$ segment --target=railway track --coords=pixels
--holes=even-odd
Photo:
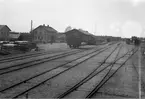
[[[112,64],[109,70],[106,74],[105,77],[103,77],[101,81],[96,85],[86,97],[87,98],[93,98],[93,97],[99,90],[109,79],[113,77],[118,70],[130,59],[137,51],[136,49],[136,51],[131,54],[133,55],[131,55],[119,66],[117,66],[117,69],[115,66],[116,69],[112,71],[111,71],[114,65],[112,65],[114,64],[116,60],[115,60],[113,64]]]
[[[22,69],[30,67],[35,66],[39,64],[43,64],[42,63],[50,61],[64,57],[75,54],[85,51],[86,50],[74,50],[76,51],[71,51],[67,52],[63,53],[65,52],[59,54],[53,55],[45,58],[33,60],[28,62],[21,63],[8,66],[4,66],[3,68],[0,68],[0,75],[1,75],[12,72]]]
[[[9,56],[2,58],[0,58],[0,63],[2,63],[14,61],[24,59],[31,57],[35,57],[35,56],[39,55],[43,54],[42,55],[46,53],[47,54],[54,53],[52,52],[43,51],[39,52],[36,52],[23,54],[18,55],[14,56]]]
[[[12,72],[16,71],[30,67],[34,66],[47,62],[61,58],[66,57],[70,55],[76,54],[82,52],[86,51],[84,50],[76,50],[72,51],[64,52],[62,53],[50,56],[45,58],[33,60],[28,62],[25,62],[21,63],[8,66],[4,66],[3,68],[0,68],[0,75],[2,75]],[[96,51],[100,50],[104,48],[100,48],[98,49],[97,47],[97,50],[95,48],[95,52]]]
[[[49,52],[47,51],[43,51],[41,52],[36,52],[24,54],[22,54],[15,56],[9,56],[5,58],[0,58],[0,64],[3,63],[15,61],[29,58],[40,56],[48,54],[50,54],[55,53],[53,51]],[[59,52],[60,52],[60,51],[59,50]],[[69,52],[69,51],[68,50],[68,52]],[[57,53],[58,53],[58,52],[57,51]]]
[[[145,93],[145,83],[142,79],[142,75],[141,77],[141,88]],[[137,67],[136,69],[136,64],[135,66],[134,62],[132,62],[132,65],[135,71],[139,78],[139,73]]]
[[[25,90],[22,92],[16,95],[12,96],[13,98],[17,98],[22,95],[23,95],[36,88],[37,87],[41,86],[42,85],[49,80],[54,78],[63,73],[71,69],[72,68],[73,68],[86,61],[91,58],[96,56],[97,55],[101,53],[111,47],[109,45],[109,47],[101,49],[98,50],[98,49],[95,51],[86,55],[80,57],[76,59],[62,65],[56,67],[50,70],[48,70],[44,72],[34,76],[30,78],[18,83],[13,85],[1,90],[0,91],[2,93],[9,90],[10,89],[17,87],[23,86],[24,83],[27,84],[25,83],[30,84],[26,82],[28,82],[29,81],[33,79],[33,80],[37,78],[38,77],[44,76],[46,73],[52,72],[56,70],[62,69],[64,70],[62,70],[57,73],[53,75],[49,78],[44,79],[40,82],[32,86],[26,90]],[[62,68],[65,67],[66,65],[70,65],[68,64],[72,65],[68,68]],[[116,50],[119,45],[115,46],[117,47],[112,51],[112,54],[114,50]],[[109,56],[106,58],[107,59]],[[77,64],[76,62],[77,60]]]
[[[15,56],[14,56],[3,58],[0,59],[0,64],[3,63],[10,62],[14,61],[21,60],[29,58],[36,57],[49,54],[53,54],[55,52],[42,51],[44,52],[39,52],[31,53],[24,55],[26,54]],[[57,52],[58,54],[63,52]],[[67,51],[67,52],[71,52],[72,51]],[[65,53],[66,53],[66,52],[65,52]]]
[[[17,64],[12,65],[8,65],[8,66],[5,64],[1,64],[0,72],[0,76],[1,75],[14,71],[15,71],[26,68],[32,66],[40,64],[46,62],[57,59],[71,55],[86,51],[87,50],[91,50],[89,49],[81,50],[80,48],[79,50],[75,50],[66,52],[56,53],[45,57],[40,59],[41,58],[26,61],[17,63]],[[42,55],[40,56],[47,54],[45,53],[46,54],[42,53],[44,54],[38,53]],[[24,57],[22,56],[19,57],[23,57],[21,58],[17,60],[21,60],[21,59]],[[31,55],[29,56],[30,55],[25,55],[31,57]],[[9,61],[8,59],[7,63]],[[16,58],[18,58],[17,56]],[[10,59],[11,61],[11,58]]]
[[[4,71],[3,72],[1,71],[1,73],[0,74],[3,75],[17,70],[24,69],[25,67],[23,67],[22,66],[20,68],[18,67],[18,68],[15,68],[15,65],[14,66],[10,66],[10,67],[2,68],[0,70],[6,70]],[[108,47],[103,47],[103,48],[97,48],[90,51],[90,53],[87,54],[88,55],[88,54],[94,53],[95,50],[95,52],[103,49]],[[82,56],[82,55],[79,57],[71,61],[70,61],[64,64],[64,65],[69,63],[85,56],[85,55]],[[29,65],[31,66],[31,65],[33,66],[33,65],[37,65],[37,63],[34,64],[27,64],[26,69]],[[8,70],[9,68],[12,68],[12,70]],[[41,62],[38,64],[43,63]],[[69,55],[72,55],[69,53]],[[43,62],[45,62],[44,60]],[[16,65],[16,67],[18,66]],[[13,67],[14,67],[14,70]],[[63,54],[64,55],[64,54]],[[64,57],[65,57],[65,56]],[[49,60],[48,61],[49,61]],[[47,61],[46,61],[47,62]],[[22,64],[21,64],[22,65]]]
[[[80,87],[82,86],[90,80],[99,75],[100,72],[101,74],[104,70],[109,69],[109,71],[107,72],[105,72],[105,76],[102,76],[102,79],[97,82],[99,83],[95,84],[95,87],[90,91],[89,92],[85,97],[86,98],[93,98],[93,97],[96,93],[109,79],[123,66],[128,60],[136,51],[135,52],[133,48],[132,52],[133,51],[133,54],[131,55],[119,66],[117,68],[115,67],[116,68],[114,72],[114,70],[112,71],[111,71],[113,67],[114,64],[121,59],[127,55],[128,55],[129,52],[131,52],[131,51],[128,51],[127,53],[122,56],[118,58],[108,65],[102,69],[101,68],[98,72],[97,70],[105,63],[100,64],[99,67],[98,67],[86,77],[82,80],[66,91],[57,97],[57,99],[60,98],[58,99],[63,98],[65,98],[70,94],[75,91]]]

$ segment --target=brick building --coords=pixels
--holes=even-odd
[[[47,26],[43,25],[41,25],[39,26],[33,30],[31,31],[32,39],[33,42],[41,43],[45,43],[54,42],[56,38],[57,34],[57,31],[48,25]]]
[[[0,41],[8,41],[9,39],[9,32],[12,30],[6,25],[0,25]]]

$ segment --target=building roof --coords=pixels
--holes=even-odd
[[[87,35],[94,35],[92,34],[87,31],[80,29],[78,30],[81,32],[82,32]]]
[[[76,29],[73,29],[64,33],[66,34],[74,32],[79,32],[80,34],[80,31]]]
[[[29,33],[20,33],[20,36],[26,37],[26,38],[31,36],[31,34]]]
[[[94,36],[92,34],[87,31],[86,31],[79,29],[73,29],[64,33],[72,33],[72,31],[76,31],[83,34],[87,35],[91,35]]]
[[[43,25],[41,25],[39,26],[33,30],[33,31],[37,29],[42,28],[46,30],[47,31],[57,33],[57,31],[53,28],[48,25],[47,26]]]
[[[45,26],[45,27],[48,31],[57,32],[55,29],[49,26]]]
[[[30,41],[32,38],[30,33],[20,33],[20,35],[18,39],[21,40],[26,41]]]
[[[0,25],[0,30],[5,27],[6,27],[11,31],[9,27],[6,25]]]

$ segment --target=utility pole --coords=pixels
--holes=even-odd
[[[95,22],[95,29],[94,36],[97,32],[97,26]]]
[[[33,21],[31,19],[31,28],[30,33],[32,31],[33,27]]]

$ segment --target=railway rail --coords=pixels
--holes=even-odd
[[[11,88],[15,86],[23,83],[24,82],[26,82],[32,79],[41,75],[49,72],[55,69],[59,68],[72,62],[82,58],[83,57],[84,57],[90,54],[94,53],[94,51],[91,52],[85,55],[79,57],[68,62],[58,66],[49,70],[44,71],[46,72],[41,73],[29,78],[29,79],[23,81],[17,84],[10,87],[8,88]],[[102,50],[104,48],[100,48],[100,49],[97,50],[96,48],[95,52],[98,51]],[[0,90],[0,92],[2,92],[6,90],[8,89],[6,88],[2,90]]]
[[[72,68],[73,68],[84,62],[93,57],[94,57],[104,51],[108,49],[109,48],[110,48],[110,46],[106,48],[99,49],[98,51],[98,49],[93,52],[86,55],[80,57],[76,59],[62,65],[56,67],[50,70],[48,70],[44,72],[34,76],[28,79],[18,83],[14,85],[13,85],[1,90],[0,91],[2,93],[8,90],[21,85],[31,80],[37,78],[35,77],[39,77],[49,72],[51,72],[60,68],[62,68],[67,65],[71,64],[72,65],[68,68],[65,68],[61,71],[52,76],[52,77],[44,79],[44,80],[39,83],[35,84],[37,85],[32,86],[26,90],[25,90],[22,92],[12,97],[14,98],[18,98],[18,97],[27,93],[33,89],[34,89],[39,86],[42,85],[49,80],[54,78],[63,73],[71,69]],[[115,51],[119,45],[115,46],[117,47],[112,51],[112,54],[114,50]],[[108,55],[108,57],[106,59],[110,57]],[[76,63],[75,63],[76,61],[78,62]],[[83,61],[82,59],[83,57]],[[73,66],[72,64],[73,62]],[[79,60],[79,63],[78,61]]]
[[[96,88],[93,88],[91,92],[85,97],[88,98],[92,98],[98,91],[109,79],[113,77],[118,70],[130,59],[137,51],[136,49],[136,51],[131,54],[133,55],[131,55],[119,66],[114,70],[116,71],[111,71],[114,65],[113,65],[115,62],[115,60],[113,64],[111,64],[111,66],[109,70],[105,76],[106,77],[103,77],[101,81],[94,87]]]
[[[17,69],[14,68],[14,70],[11,70],[9,71],[7,70],[8,68],[12,68],[16,66],[10,66],[10,67],[2,68],[0,70],[6,70],[6,71],[0,73],[3,75],[3,74],[6,74],[6,73],[12,72],[19,69],[19,68]],[[94,49],[92,51],[90,51],[91,52],[86,55],[93,53],[95,51],[95,52],[108,47],[98,48],[97,49]],[[69,63],[85,56],[85,55],[81,56],[71,61],[70,61],[64,64],[64,65]],[[33,64],[33,65],[37,65],[37,64]],[[20,70],[21,68],[23,69],[22,67],[20,67]],[[30,65],[28,64],[28,66]],[[32,64],[31,64],[32,65]],[[16,65],[17,66],[17,65]]]
[[[10,72],[15,71],[26,68],[32,66],[40,64],[46,62],[57,59],[71,55],[76,54],[82,52],[86,51],[84,50],[89,50],[91,49],[87,49],[83,50],[80,49],[76,50],[70,51],[58,53],[51,55],[48,56],[40,59],[30,60],[22,62],[12,65],[8,65],[8,66],[4,64],[1,65],[0,71],[0,75],[2,75]],[[16,60],[18,59],[17,58],[21,58],[19,59],[18,60],[21,60],[23,58],[27,58],[23,56],[20,56],[20,57],[16,57]],[[44,55],[47,53],[45,52],[44,53],[40,53],[38,54]],[[30,57],[32,56],[30,55],[25,55]],[[11,58],[10,56],[10,60],[11,62]],[[9,61],[8,59],[7,63]],[[111,45],[113,45],[112,43]],[[15,58],[14,59],[15,61]],[[2,66],[3,65],[5,66]]]
[[[83,50],[74,50],[76,51],[71,51],[67,52],[63,53],[65,52],[59,54],[50,56],[45,58],[33,60],[28,62],[21,63],[8,66],[6,66],[2,68],[0,68],[0,75],[1,75],[15,71],[26,68],[31,67],[36,65],[41,64],[45,62],[51,61],[57,59],[71,55],[79,53],[85,51]]]
[[[120,57],[115,60],[113,60],[115,61],[111,63],[104,68],[100,70],[97,72],[96,72],[104,63],[101,64],[86,77],[82,80],[66,91],[57,97],[57,99],[64,98],[70,94],[71,93],[75,91],[81,86],[86,83],[94,77],[98,75],[99,75],[99,73],[103,72],[105,69],[110,68],[108,72],[107,72],[105,76],[103,76],[102,81],[101,79],[97,85],[96,83],[96,85],[85,98],[92,98],[101,87],[115,74],[119,69],[120,68],[123,66],[134,53],[136,53],[137,49],[136,51],[134,51],[135,49],[133,49],[133,50],[129,51],[123,55],[123,56]],[[125,61],[126,62],[124,62],[117,68],[116,69],[113,73],[111,70],[113,68],[113,64],[114,64],[121,59],[127,55],[128,55],[129,52],[130,52],[133,51],[133,52],[132,55],[129,56]]]
[[[14,56],[3,58],[0,59],[0,64],[3,63],[10,62],[14,61],[21,60],[34,57],[40,56],[48,54],[53,54],[54,52],[43,51],[41,52],[30,53],[25,55],[26,54],[15,56]],[[67,52],[69,52],[68,50]],[[59,51],[59,53],[60,53],[60,52]]]
[[[2,63],[15,61],[25,59],[39,56],[49,54],[55,53],[52,51],[50,52],[46,51],[42,51],[40,52],[34,52],[23,54],[18,55],[14,56],[9,56],[4,58],[0,58],[0,65]],[[110,45],[113,44],[112,42]],[[100,45],[99,44],[99,46],[100,46]],[[60,52],[60,51],[59,50],[59,52]],[[63,52],[63,51],[62,50],[62,52]],[[68,50],[68,52],[69,52],[69,51]],[[58,52],[57,51],[57,53],[58,53]]]
[[[76,50],[74,51],[69,51],[64,53],[64,52],[59,54],[53,55],[45,58],[33,60],[31,61],[18,64],[10,65],[11,66],[6,66],[2,68],[0,68],[0,75],[2,75],[12,72],[16,71],[30,67],[35,66],[41,64],[45,62],[47,62],[57,59],[64,57],[68,57],[67,56],[79,53],[84,51],[86,50]],[[103,48],[98,49],[97,47],[97,50],[95,49],[96,52],[97,51],[103,49]]]
[[[26,58],[32,55],[32,58],[34,54],[34,56],[37,55],[45,53],[53,53],[51,52],[45,51],[41,51],[39,52],[29,52],[24,54],[23,52],[23,54],[19,54],[15,56],[7,56],[0,58],[0,63],[9,62],[14,60],[14,62],[16,58],[16,60],[25,59],[26,56]]]
[[[142,79],[142,76],[141,79],[141,91],[142,89],[145,93],[145,83]],[[139,74],[138,69],[137,69],[135,64],[134,63],[133,61],[132,64],[132,65],[135,70],[135,71],[139,77]]]

